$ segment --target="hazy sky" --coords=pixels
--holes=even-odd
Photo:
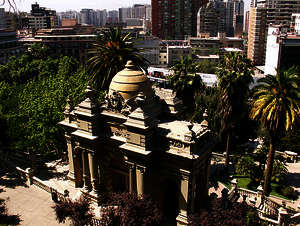
[[[39,3],[41,7],[45,7],[53,9],[57,11],[58,12],[65,11],[69,9],[80,11],[83,8],[102,9],[106,9],[110,10],[113,9],[117,9],[121,7],[131,6],[136,3],[146,3],[150,4],[152,0],[15,0],[17,6],[19,11],[25,11],[29,12],[31,8],[31,4],[37,2]],[[249,1],[251,0],[244,0],[245,1],[246,11],[249,7]],[[6,3],[4,8],[8,9],[8,4]]]

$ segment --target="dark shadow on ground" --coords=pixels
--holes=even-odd
[[[15,187],[20,186],[29,187],[26,185],[26,181],[20,177],[20,175],[16,172],[13,171],[13,169],[7,168],[5,168],[1,166],[0,169],[0,186],[10,188],[15,188]],[[2,188],[0,188],[0,192],[2,192],[5,190]]]
[[[0,225],[19,225],[22,220],[21,220],[19,215],[7,215],[5,216],[0,216]]]
[[[44,180],[48,180],[52,178],[56,178],[62,180],[67,180],[67,178],[68,170],[61,172],[57,172],[55,166],[50,166],[50,167],[45,164],[43,166],[39,167],[39,169],[35,174],[39,179]],[[65,164],[65,163],[61,161],[56,163],[57,165],[61,165]]]
[[[2,199],[0,199],[0,225],[16,225],[20,224],[20,216],[18,215],[10,215],[7,213],[6,200]],[[7,201],[9,199],[8,197]]]

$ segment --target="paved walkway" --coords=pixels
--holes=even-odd
[[[6,202],[7,206],[9,215],[19,215],[21,221],[19,225],[30,226],[58,226],[69,225],[67,224],[59,224],[56,220],[55,213],[51,207],[54,203],[51,199],[50,194],[33,185],[29,187],[19,186],[13,188],[9,188],[2,186],[0,186],[4,191],[0,193],[0,198],[8,200]]]

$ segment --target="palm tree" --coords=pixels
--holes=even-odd
[[[264,78],[257,80],[259,84],[255,87],[255,91],[253,99],[252,108],[250,114],[250,118],[260,120],[269,133],[270,139],[270,144],[267,162],[264,185],[264,194],[268,195],[270,191],[270,182],[272,173],[274,158],[274,147],[275,141],[285,134],[287,131],[291,130],[300,114],[300,107],[299,76],[289,72],[288,70],[283,72],[278,72],[276,76],[268,75]]]
[[[252,76],[253,72],[253,66],[251,62],[248,58],[242,54],[237,52],[231,52],[223,56],[223,60],[218,66],[216,74],[217,74],[219,82],[218,86],[220,94],[220,98],[221,118],[222,116],[221,124],[222,130],[226,137],[226,150],[225,167],[227,168],[229,164],[229,156],[232,136],[235,129],[247,111],[247,103],[249,92],[249,85],[253,80]]]
[[[193,73],[197,71],[196,70],[197,64],[195,63],[190,55],[189,55],[185,57],[181,56],[179,61],[175,62],[175,63],[171,69],[174,70],[174,73],[180,74],[184,73],[185,75],[189,73]]]
[[[184,105],[189,108],[193,108],[195,103],[195,97],[200,90],[202,89],[203,85],[203,83],[200,75],[196,74],[196,63],[194,63],[192,58],[189,56],[185,57],[185,58],[181,56],[181,59],[170,69],[174,70],[174,75],[169,78],[171,88],[176,92],[176,96],[182,100]]]
[[[89,51],[91,57],[88,61],[90,69],[92,73],[92,80],[95,80],[98,87],[102,89],[107,89],[114,75],[118,72],[123,69],[127,61],[130,60],[138,67],[147,71],[148,64],[146,59],[139,55],[139,51],[135,46],[134,48],[133,39],[130,33],[124,34],[120,27],[114,28],[112,27],[107,30],[102,30],[100,34],[97,38],[96,43],[92,45],[94,48]]]

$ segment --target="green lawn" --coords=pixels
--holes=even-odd
[[[247,177],[237,176],[238,182],[238,187],[239,187],[255,191],[257,191],[257,187],[250,186],[250,180],[251,182],[250,178]],[[271,189],[272,189],[270,194],[278,197],[281,198],[289,200],[292,200],[286,197],[281,194],[280,194],[276,191],[277,189],[280,185],[275,183],[271,183]]]

